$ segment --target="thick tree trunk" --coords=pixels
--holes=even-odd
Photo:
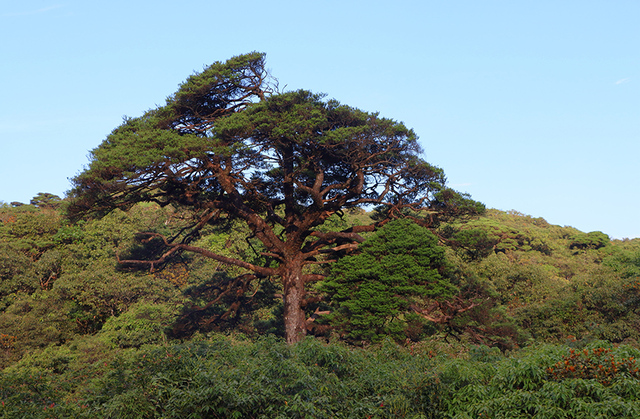
[[[284,288],[284,317],[285,335],[288,345],[301,341],[306,334],[306,323],[305,314],[302,305],[305,292],[302,271],[302,264],[298,262],[292,262],[285,265],[284,274],[282,279]]]

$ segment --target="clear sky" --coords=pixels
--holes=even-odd
[[[251,51],[266,52],[268,68],[286,89],[302,88],[324,93],[340,102],[404,122],[418,133],[427,161],[444,169],[450,185],[493,208],[517,211],[585,231],[603,231],[613,238],[640,237],[640,1],[636,0],[409,1],[343,0],[306,1],[212,0],[149,1],[23,0],[0,4],[0,202],[27,202],[40,191],[63,196],[70,187],[70,181],[88,162],[87,156],[126,116],[137,116],[163,102],[187,76],[209,64]]]

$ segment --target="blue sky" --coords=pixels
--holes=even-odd
[[[40,191],[64,195],[71,179],[89,162],[87,156],[125,116],[137,116],[163,102],[187,76],[211,63],[254,50],[267,53],[267,67],[286,89],[303,88],[327,94],[343,103],[401,121],[418,133],[427,161],[444,169],[452,187],[468,193],[491,208],[517,211],[585,231],[603,231],[613,238],[640,237],[640,19],[640,4],[637,0],[599,1],[346,1],[135,1],[25,0],[0,4],[0,202],[27,202]]]

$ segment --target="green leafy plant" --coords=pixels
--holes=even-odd
[[[447,267],[444,248],[440,247],[436,236],[427,229],[407,219],[402,219],[388,223],[361,246],[358,254],[344,257],[333,266],[330,276],[321,284],[320,289],[328,294],[335,311],[328,316],[329,322],[348,338],[354,341],[379,341],[387,335],[402,340],[407,324],[407,315],[411,302],[434,299],[441,300],[451,298],[457,293],[457,289],[445,274]]]

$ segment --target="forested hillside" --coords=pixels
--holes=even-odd
[[[599,412],[606,417],[637,417],[640,388],[635,358],[639,355],[640,240],[610,241],[606,234],[547,224],[543,218],[494,210],[463,223],[446,223],[431,231],[410,222],[394,222],[368,235],[359,252],[344,254],[337,263],[309,266],[328,278],[313,286],[314,301],[305,308],[308,330],[312,336],[292,348],[283,343],[282,285],[266,277],[258,282],[243,282],[244,270],[189,253],[154,268],[125,262],[151,256],[158,250],[144,244],[137,232],[152,231],[170,235],[188,221],[177,208],[140,203],[127,211],[117,210],[102,218],[74,223],[64,216],[66,201],[42,194],[27,205],[0,207],[0,336],[2,372],[0,414],[4,417],[183,417],[260,417],[436,417],[457,414],[521,417],[556,417],[553,412]],[[250,262],[261,258],[260,245],[238,223],[218,228],[208,227],[197,238],[198,245]],[[325,231],[369,223],[376,214],[353,210],[332,218]]]
[[[281,92],[265,66],[265,54],[254,52],[218,62],[189,77],[167,101],[137,118],[127,118],[91,153],[89,166],[72,180],[73,188],[64,199],[42,192],[25,205],[16,202],[0,206],[0,417],[13,418],[227,418],[538,417],[640,417],[640,374],[635,360],[639,356],[640,240],[611,241],[607,234],[551,225],[544,220],[515,212],[488,211],[483,204],[448,187],[443,170],[423,160],[416,134],[402,123],[351,107],[308,91]]]

